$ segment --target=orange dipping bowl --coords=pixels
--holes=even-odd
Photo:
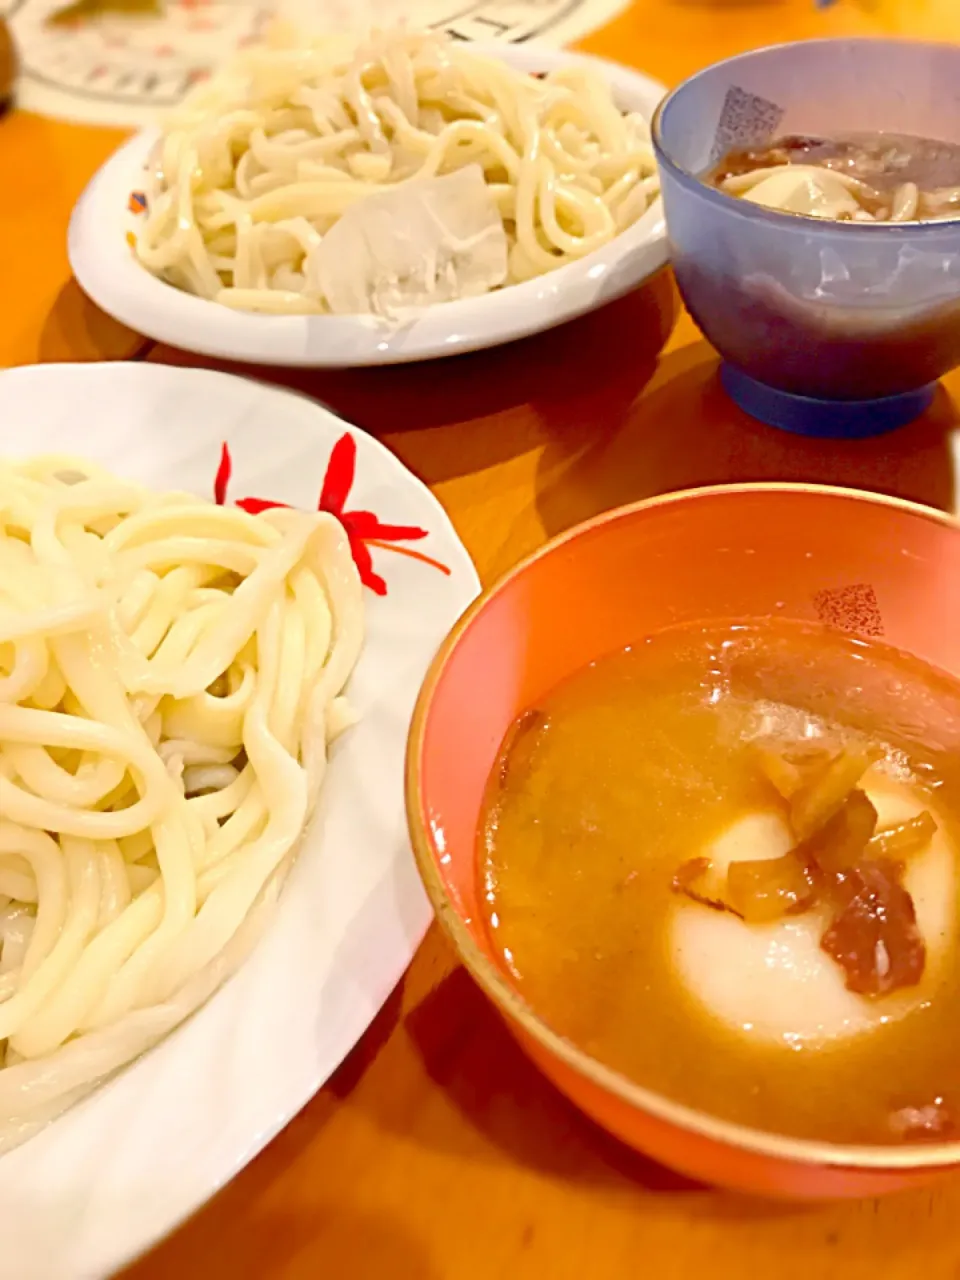
[[[409,825],[419,867],[437,915],[467,968],[505,1017],[526,1051],[550,1079],[590,1116],[633,1147],[694,1179],[754,1194],[813,1199],[872,1196],[920,1184],[960,1164],[960,1143],[893,1146],[850,1146],[790,1138],[717,1119],[638,1085],[592,1058],[556,1032],[523,1000],[493,955],[481,911],[477,842],[485,787],[506,731],[522,712],[586,664],[660,630],[686,622],[783,617],[877,638],[955,676],[960,674],[960,524],[946,515],[901,501],[845,490],[789,485],[742,485],[680,493],[612,511],[557,538],[482,595],[445,640],[424,683],[410,732],[406,779]]]

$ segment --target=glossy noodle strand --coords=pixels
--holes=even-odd
[[[370,311],[388,316],[399,307],[467,297],[532,278],[599,249],[640,217],[660,190],[646,120],[617,108],[603,76],[589,68],[561,67],[540,78],[460,46],[439,34],[399,30],[374,35],[357,48],[350,39],[296,39],[249,52],[188,98],[166,123],[147,185],[148,214],[135,243],[140,263],[172,285],[231,307],[273,314]]]
[[[333,516],[278,509],[252,515],[180,494],[154,494],[72,458],[0,464],[0,1042],[0,1150],[15,1144],[172,1029],[208,997],[247,955],[273,903],[317,798],[329,741],[347,721],[341,694],[358,657],[363,635],[361,588],[344,530]]]

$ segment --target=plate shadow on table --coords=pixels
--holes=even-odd
[[[573,1183],[633,1188],[642,1195],[698,1200],[698,1210],[728,1217],[758,1219],[802,1210],[720,1193],[672,1171],[623,1145],[576,1109],[527,1058],[499,1016],[462,967],[457,967],[407,1010],[403,1019],[404,1036],[418,1063],[460,1115],[463,1124],[438,1123],[433,1110],[410,1108],[409,1100],[388,1084],[399,1079],[397,1036],[380,1057],[380,1047],[361,1045],[331,1083],[332,1090],[367,1112],[379,1127],[399,1133],[419,1144],[438,1147],[465,1160],[482,1159],[491,1146],[514,1162]]]
[[[40,363],[111,360],[141,359],[151,345],[149,339],[131,330],[107,314],[85,295],[76,281],[71,277],[58,292],[53,305],[47,314],[39,337],[37,356]]]
[[[826,1244],[836,1243],[851,1221],[872,1215],[879,1201],[814,1203],[768,1200],[725,1191],[693,1181],[631,1150],[576,1109],[528,1059],[503,1021],[463,967],[457,966],[418,1000],[411,1003],[409,990],[401,1029],[420,1066],[458,1112],[464,1124],[437,1123],[435,1111],[413,1107],[389,1085],[397,1080],[401,1037],[361,1044],[328,1086],[352,1106],[362,1108],[379,1127],[399,1133],[420,1145],[439,1147],[469,1162],[483,1158],[490,1145],[513,1162],[571,1183],[637,1193],[641,1204],[651,1198],[683,1214],[683,1221],[708,1220],[757,1225],[792,1219],[814,1234],[822,1229]],[[923,1188],[899,1199],[925,1215],[934,1193]],[[779,1256],[775,1240],[770,1253]]]
[[[387,999],[365,1035],[331,1079],[251,1163],[169,1237],[119,1274],[117,1280],[163,1280],[176,1272],[186,1275],[255,1277],[308,1271],[311,1253],[317,1274],[329,1272],[332,1260],[348,1268],[359,1256],[371,1262],[371,1274],[393,1274],[434,1280],[434,1272],[416,1240],[397,1222],[380,1215],[373,1221],[348,1202],[332,1205],[325,1191],[316,1195],[309,1176],[311,1145],[337,1111],[342,1094],[347,1094],[387,1043],[401,1016],[404,984],[402,980]],[[289,1173],[302,1167],[308,1171],[301,1179]],[[382,1271],[373,1269],[373,1262],[383,1263]]]
[[[503,347],[419,364],[352,370],[287,369],[226,364],[160,345],[150,353],[149,360],[185,366],[216,367],[303,393],[381,439],[429,485],[486,469],[544,444],[550,438],[541,425],[546,420],[554,437],[586,420],[619,423],[656,372],[659,356],[676,322],[680,305],[671,273],[664,269],[639,289],[578,320]],[[533,415],[526,409],[531,403],[539,407]]]
[[[677,1193],[699,1192],[706,1188],[631,1151],[578,1111],[542,1074],[525,1055],[501,1019],[462,966],[454,970],[407,1014],[403,1026],[428,1075],[457,1107],[471,1127],[519,1163],[546,1170],[573,1181],[606,1182],[627,1177],[649,1191]],[[455,1137],[457,1131],[446,1129],[443,1137]]]
[[[702,340],[673,352],[663,358],[654,383],[618,423],[606,424],[589,447],[569,456],[570,423],[563,415],[554,427],[548,407],[537,404],[551,441],[540,458],[537,505],[544,528],[549,536],[608,509],[666,492],[709,485],[751,481],[797,481],[848,486],[900,496],[948,511],[953,510],[957,497],[951,434],[960,423],[960,411],[942,386],[931,408],[914,423],[886,435],[858,441],[827,441],[798,436],[757,423],[733,404],[719,383],[717,354]],[[586,436],[586,423],[577,434]]]

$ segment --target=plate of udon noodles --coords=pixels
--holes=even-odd
[[[21,368],[0,374],[0,801],[0,1186],[5,1226],[0,1275],[22,1279],[104,1275],[158,1238],[239,1170],[304,1104],[354,1045],[405,969],[430,919],[406,840],[401,768],[408,722],[420,681],[442,636],[479,588],[474,568],[437,501],[383,446],[308,399],[224,374],[135,364]]]
[[[194,92],[156,128],[131,138],[96,175],[76,206],[68,236],[71,264],[82,288],[113,317],[157,340],[228,359],[285,365],[340,366],[396,363],[439,357],[511,341],[586,313],[638,286],[666,263],[668,248],[648,123],[665,87],[639,72],[580,54],[521,45],[473,45],[401,27],[364,36],[317,37],[282,31],[268,44],[249,49]]]

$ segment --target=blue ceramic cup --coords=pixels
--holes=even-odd
[[[701,177],[731,148],[760,146],[783,134],[834,137],[841,133],[885,131],[960,143],[960,47],[900,40],[840,39],[802,42],[764,49],[716,64],[686,81],[665,98],[654,120],[653,138],[661,173],[666,220],[677,281],[690,312],[726,361],[724,378],[729,391],[744,408],[769,423],[809,434],[852,436],[873,434],[909,421],[929,403],[937,378],[960,363],[960,220],[890,224],[827,221],[770,210],[707,187]]]

